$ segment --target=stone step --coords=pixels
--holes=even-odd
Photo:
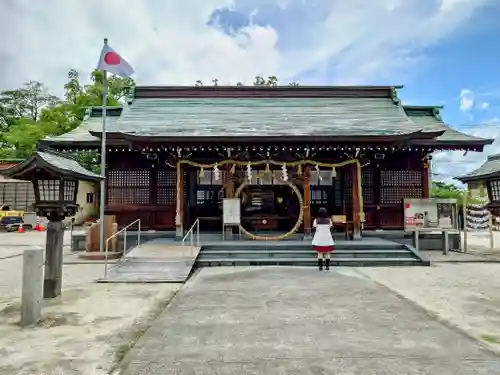
[[[274,258],[237,258],[233,259],[221,258],[215,258],[213,259],[197,260],[195,266],[198,267],[223,266],[306,266],[317,267],[317,260],[313,258],[282,258],[278,259]],[[407,257],[409,258],[335,258],[331,260],[331,266],[354,266],[358,267],[363,266],[416,266],[418,265],[425,266],[429,265],[429,262],[420,261],[419,259]]]
[[[310,242],[296,243],[286,243],[286,241],[277,244],[273,243],[266,244],[266,242],[249,242],[245,243],[239,242],[229,242],[223,242],[216,244],[202,244],[203,250],[249,250],[257,252],[260,251],[278,250],[282,249],[287,250],[311,250],[312,246]],[[370,243],[354,242],[348,243],[344,242],[335,244],[335,250],[353,251],[372,250],[408,250],[405,245],[397,243],[392,243],[388,241],[384,243]]]
[[[316,252],[310,250],[278,250],[270,249],[267,251],[258,251],[238,249],[236,250],[202,250],[198,258],[198,259],[229,258],[262,258],[266,257],[273,258],[316,258]],[[413,257],[413,253],[408,250],[335,250],[331,255],[332,258],[373,258],[382,257],[386,258]]]

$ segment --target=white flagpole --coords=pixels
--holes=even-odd
[[[103,70],[103,99],[102,108],[101,151],[101,175],[103,178],[100,184],[100,251],[103,252],[105,251],[105,232],[104,227],[105,205],[105,201],[106,195],[105,193],[106,183],[106,135],[107,97],[108,91],[107,70]],[[104,41],[105,46],[109,43],[106,37]]]

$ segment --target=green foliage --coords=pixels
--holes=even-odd
[[[97,174],[101,174],[101,170],[99,162],[99,153],[94,151],[78,151],[74,153],[73,152],[72,157],[79,162],[82,166],[91,171]]]
[[[458,206],[462,206],[465,197],[467,193],[467,190],[463,188],[460,188],[452,184],[448,184],[441,181],[433,181],[432,184],[431,194],[431,198],[452,199],[457,199]],[[467,202],[471,204],[480,203],[480,201],[471,197],[467,198]]]
[[[259,75],[254,78],[253,86],[269,86],[274,87],[278,86],[278,78],[275,76],[268,76],[267,79]],[[204,85],[202,81],[198,79],[195,83],[195,87],[200,87]],[[212,81],[214,85],[214,86],[218,86],[219,81],[216,77]],[[291,82],[290,81],[289,86],[299,86],[299,82]],[[235,86],[240,87],[246,86],[241,82],[237,82]]]
[[[7,90],[0,93],[0,158],[25,158],[31,154],[39,141],[47,136],[60,135],[75,129],[84,118],[85,110],[89,107],[102,105],[104,86],[104,76],[102,71],[93,71],[90,77],[91,83],[86,85],[82,84],[78,72],[72,69],[68,73],[68,80],[64,87],[64,100],[59,99],[48,92],[48,88],[42,83],[37,81],[26,82],[21,88],[13,90]],[[130,95],[130,91],[136,83],[130,78],[123,78],[116,76],[108,76],[108,88],[107,105],[112,106],[118,105]],[[90,153],[76,153],[76,157],[88,168],[95,171],[98,154],[93,152]]]
[[[461,202],[466,191],[465,189],[461,189],[454,185],[445,183],[441,181],[432,181],[431,198],[453,199],[457,199],[460,203]]]

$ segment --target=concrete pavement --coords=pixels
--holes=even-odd
[[[387,289],[349,269],[321,273],[314,269],[294,268],[226,268],[203,269],[187,283],[174,300],[126,357],[123,366],[125,375],[214,374],[321,374],[350,375],[359,374],[382,375],[403,374],[480,375],[500,374],[500,358],[482,348],[481,344],[442,324],[419,308],[395,295]]]

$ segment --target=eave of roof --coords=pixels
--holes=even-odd
[[[444,123],[441,118],[440,111],[443,107],[441,106],[412,106],[404,105],[404,110],[409,117],[414,122],[421,126],[424,130],[431,129],[443,129],[443,134],[435,139],[431,140],[416,140],[412,142],[416,145],[427,146],[440,146],[453,148],[459,147],[466,150],[482,151],[485,145],[489,145],[493,143],[494,139],[488,139],[472,136],[454,129]]]
[[[98,181],[102,179],[102,177],[84,168],[75,160],[68,156],[52,150],[38,150],[22,162],[11,167],[0,171],[0,174],[10,178],[26,180],[28,175],[35,169],[41,168],[79,180]]]
[[[478,168],[466,174],[461,176],[455,177],[455,179],[464,183],[467,182],[474,181],[483,180],[500,177],[500,154],[495,154],[487,157],[487,160]]]

